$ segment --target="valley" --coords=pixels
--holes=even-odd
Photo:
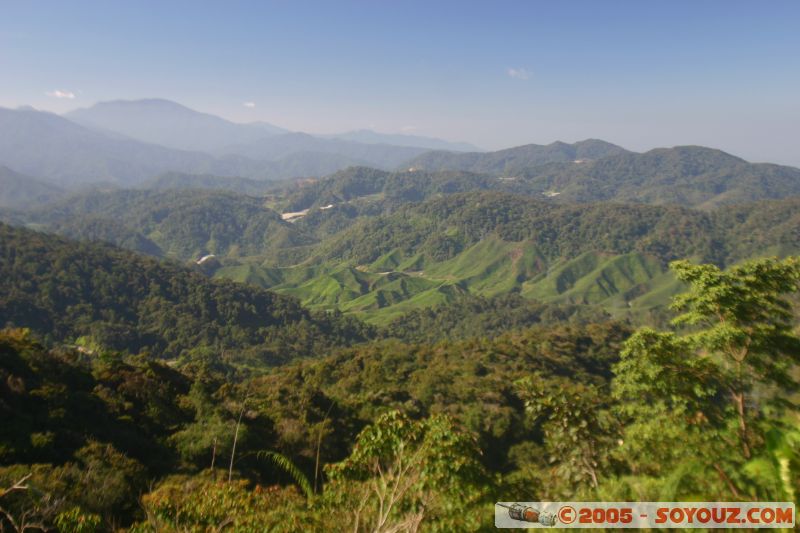
[[[60,116],[33,110],[0,110],[0,417],[0,532],[32,517],[47,531],[334,531],[418,531],[491,531],[495,500],[789,501],[799,486],[798,407],[800,339],[800,168],[749,161],[710,147],[680,146],[635,152],[602,140],[529,144],[491,152],[431,137],[358,131],[313,136],[260,122],[236,123],[161,99],[105,102]],[[408,484],[401,495],[389,496],[387,481]]]

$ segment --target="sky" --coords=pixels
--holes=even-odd
[[[100,101],[154,97],[164,98],[238,122],[265,121],[296,131],[331,133],[365,128],[388,133],[408,133],[469,142],[489,150],[524,144],[599,138],[639,151],[659,146],[694,144],[717,147],[750,160],[800,165],[800,1],[674,0],[509,1],[302,1],[85,1],[55,2],[0,0],[0,107],[29,106],[60,113]]]

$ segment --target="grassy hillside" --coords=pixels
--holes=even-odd
[[[29,214],[27,221],[74,238],[107,241],[141,252],[193,262],[203,255],[217,256],[201,265],[205,273],[274,290],[300,299],[305,305],[322,310],[340,309],[382,325],[413,309],[451,303],[466,295],[488,297],[515,294],[543,303],[592,305],[619,315],[658,308],[679,288],[665,271],[670,260],[688,257],[723,265],[758,255],[785,255],[800,250],[800,200],[792,199],[720,208],[709,212],[673,206],[597,203],[591,205],[558,203],[533,197],[490,191],[441,194],[419,203],[397,198],[411,191],[403,186],[425,175],[414,173],[395,174],[358,167],[339,174],[335,179],[294,186],[295,209],[313,200],[315,207],[291,223],[267,206],[281,201],[274,196],[260,198],[219,191],[184,190],[95,192],[78,196]],[[475,175],[439,173],[437,184],[469,183]],[[334,197],[342,203],[318,205]]]
[[[517,293],[540,303],[594,305],[616,315],[635,314],[663,306],[681,287],[666,269],[668,262],[684,256],[725,265],[756,255],[784,255],[800,249],[800,237],[797,233],[798,200],[734,207],[709,213],[673,207],[602,204],[587,206],[568,206],[496,193],[445,196],[416,206],[407,206],[387,215],[360,218],[356,224],[308,248],[303,262],[281,266],[232,261],[216,271],[215,275],[252,283],[298,297],[305,305],[325,309],[341,309],[382,325],[413,309],[451,303],[466,294],[487,297]]]

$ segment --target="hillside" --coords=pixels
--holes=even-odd
[[[87,128],[54,114],[27,109],[12,110],[0,108],[0,162],[20,172],[50,180],[60,185],[97,182],[110,182],[131,185],[167,171],[176,171],[236,176],[265,177],[269,171],[268,165],[238,157],[216,158],[203,153],[170,149]]]
[[[750,202],[767,199],[781,199],[800,195],[800,169],[770,164],[753,164],[720,151],[701,147],[677,147],[668,149],[657,149],[643,154],[627,153],[611,155],[595,161],[537,164],[510,175],[474,172],[466,170],[434,170],[418,169],[387,172],[358,167],[342,170],[315,182],[290,185],[280,192],[281,206],[290,211],[340,204],[362,198],[385,200],[389,207],[452,193],[488,190],[500,191],[541,198],[558,203],[622,202],[661,205],[673,204],[708,209],[718,206]]]
[[[406,205],[389,214],[356,217],[316,245],[305,248],[301,256],[294,255],[282,266],[229,260],[214,275],[271,288],[298,297],[308,306],[349,311],[381,324],[410,311],[453,302],[467,295],[493,296],[516,293],[539,302],[598,306],[619,315],[633,310],[648,311],[663,306],[681,287],[667,271],[669,261],[684,257],[725,265],[758,255],[796,253],[800,248],[800,236],[796,230],[800,221],[800,199],[732,207],[709,213],[684,208],[617,204],[565,205],[500,193],[453,194],[418,205]],[[325,217],[336,218],[336,207],[310,214],[295,225],[301,228],[326,228]]]
[[[15,172],[7,167],[0,166],[0,207],[8,207],[18,209],[24,209],[45,204],[53,201],[63,195],[64,191],[56,185],[25,175]]]
[[[476,152],[481,150],[473,145],[468,143],[447,141],[435,138],[416,135],[404,134],[393,134],[379,133],[371,130],[361,129],[338,134],[326,135],[322,137],[338,138],[344,140],[370,144],[388,144],[398,146],[404,146],[422,148],[429,150],[440,150],[464,152]]]
[[[80,337],[87,337],[89,343],[129,352],[146,351],[161,358],[196,357],[206,350],[229,350],[231,360],[254,365],[274,364],[297,356],[312,355],[322,349],[364,340],[371,334],[361,323],[338,315],[309,313],[296,300],[253,287],[225,281],[212,281],[202,275],[170,263],[162,262],[103,244],[75,242],[54,236],[0,225],[0,314],[2,325],[30,328],[56,341],[74,342]]]
[[[458,171],[427,172],[423,171],[410,171],[389,172],[367,167],[350,167],[319,180],[309,183],[296,183],[274,191],[284,209],[294,211],[330,205],[337,205],[363,198],[369,198],[373,200],[384,200],[391,206],[397,206],[411,202],[419,202],[437,195],[483,190],[502,189],[503,182],[493,177]]]
[[[308,244],[310,239],[294,226],[282,220],[279,214],[265,207],[262,199],[220,191],[186,190],[121,190],[106,192],[94,192],[69,198],[28,214],[30,221],[72,238],[107,241],[129,248],[130,236],[136,234],[161,250],[156,255],[166,255],[184,261],[210,254],[221,256],[243,256],[264,254],[269,250]],[[151,253],[147,250],[134,246],[134,250]]]
[[[349,165],[360,164],[391,168],[426,151],[428,147],[410,144],[408,139],[400,137],[400,145],[391,145],[392,136],[367,135],[367,142],[360,140],[364,134],[323,137],[290,131],[262,122],[239,124],[212,115],[196,111],[174,102],[161,99],[142,100],[101,102],[89,108],[75,110],[65,115],[66,118],[97,131],[117,133],[131,139],[179,150],[204,152],[218,156],[236,156],[262,161],[282,161],[282,167],[271,171],[274,176],[287,177],[330,173]]]
[[[100,102],[88,108],[78,109],[66,114],[66,118],[90,128],[119,133],[130,138],[179,150],[216,152],[228,145],[254,141],[266,137],[287,133],[287,130],[265,123],[237,124],[213,115],[196,111],[172,101],[161,99],[144,99],[142,100],[123,100]]]
[[[529,168],[549,163],[582,161],[598,159],[612,155],[627,153],[625,149],[601,140],[590,139],[571,144],[556,142],[546,145],[531,144],[492,152],[455,153],[440,151],[429,152],[406,162],[402,167],[431,171],[453,170],[500,175],[513,175]]]
[[[530,169],[522,173],[521,179],[532,189],[560,200],[585,202],[610,201],[687,205],[703,208],[768,199],[781,199],[800,194],[800,169],[770,164],[753,164],[718,150],[694,146],[657,149],[641,154],[628,153],[607,157],[593,162],[555,165]]]
[[[200,189],[227,191],[248,195],[259,195],[270,189],[275,187],[275,184],[267,181],[235,177],[225,177],[206,174],[190,174],[175,172],[168,172],[147,180],[139,186],[143,189],[168,191],[169,190]]]
[[[422,204],[408,200],[408,178],[427,173],[394,173],[354,167],[333,178],[295,187],[288,196],[297,208],[313,201],[312,210],[292,221],[266,206],[278,202],[271,192],[265,199],[219,191],[185,190],[124,190],[83,194],[25,214],[26,223],[76,239],[108,241],[131,250],[193,262],[204,256],[214,256],[201,266],[205,273],[267,288],[299,298],[305,305],[326,310],[339,309],[384,324],[407,312],[452,303],[469,296],[493,297],[515,294],[544,304],[594,306],[617,315],[660,309],[680,287],[666,270],[669,261],[686,257],[722,265],[765,254],[785,255],[800,250],[800,200],[792,199],[726,207],[709,212],[673,206],[651,206],[639,204],[573,204],[492,191],[430,195]],[[476,175],[453,172],[431,174],[455,191],[460,183],[471,184]]]
[[[276,160],[299,152],[332,153],[378,166],[392,166],[428,150],[478,151],[475,147],[466,143],[455,143],[434,138],[409,135],[379,133],[369,130],[360,130],[328,135],[311,135],[287,130],[265,122],[235,123],[211,114],[200,112],[169,100],[153,98],[137,100],[119,100],[102,102],[66,113],[65,117],[81,125],[98,130],[118,133],[132,139],[180,150],[200,151],[218,155],[237,154],[259,159]]]
[[[0,109],[0,165],[6,165],[18,172],[42,178],[64,187],[80,184],[109,183],[130,187],[167,172],[249,178],[262,180],[325,175],[349,166],[367,164],[382,166],[394,166],[401,161],[425,151],[421,149],[355,143],[331,139],[320,139],[300,134],[275,135],[268,145],[248,145],[240,151],[249,154],[250,158],[230,150],[223,150],[217,156],[198,151],[181,150],[135,140],[115,132],[86,127],[54,114],[30,109]]]
[[[364,143],[336,138],[323,138],[303,133],[287,133],[281,135],[266,137],[245,143],[231,144],[222,149],[221,153],[238,155],[257,160],[276,160],[301,154],[328,154],[350,162],[346,165],[339,166],[336,170],[351,165],[364,164],[381,168],[393,168],[405,161],[427,151],[425,148],[409,146],[398,146],[382,143]]]

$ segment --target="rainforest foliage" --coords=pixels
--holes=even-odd
[[[674,324],[663,329],[639,328],[608,320],[541,325],[521,319],[519,331],[479,330],[476,335],[433,342],[423,335],[407,343],[382,331],[370,342],[326,350],[279,366],[255,368],[210,346],[167,361],[133,350],[121,352],[102,345],[57,342],[27,329],[6,329],[0,336],[0,503],[3,527],[13,530],[36,525],[68,531],[96,531],[125,527],[134,531],[277,530],[450,531],[492,529],[494,501],[581,500],[795,500],[800,486],[800,441],[797,388],[800,347],[792,298],[800,283],[800,259],[756,259],[725,269],[678,260],[670,268],[688,289],[673,300]],[[479,314],[518,303],[476,303]],[[440,314],[436,327],[461,320]],[[47,246],[26,232],[31,247]],[[416,316],[405,327],[427,320]]]

